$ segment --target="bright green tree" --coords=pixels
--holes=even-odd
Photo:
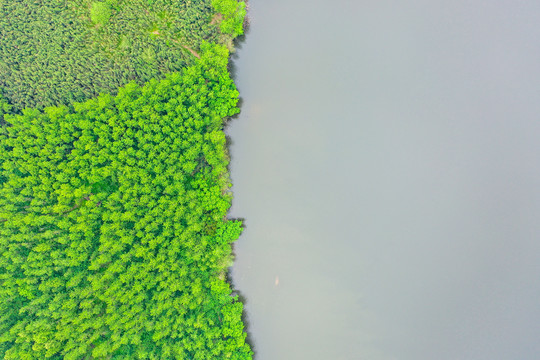
[[[244,30],[243,26],[246,15],[246,5],[244,1],[239,2],[236,0],[212,0],[212,5],[216,10],[217,12],[221,14],[223,18],[221,22],[220,28],[223,33],[237,36],[238,35],[242,35]]]
[[[152,80],[142,88],[132,82],[119,90],[116,96],[102,95],[94,99],[64,107],[48,107],[43,110],[27,109],[20,115],[6,115],[7,124],[0,136],[0,160],[2,180],[0,184],[0,357],[7,359],[251,359],[252,352],[247,344],[241,316],[242,304],[233,296],[224,276],[231,258],[231,244],[241,232],[241,222],[226,219],[230,199],[223,119],[237,113],[238,93],[227,71],[228,51],[221,46],[204,43],[201,47],[201,59],[181,73],[173,73],[160,80]]]

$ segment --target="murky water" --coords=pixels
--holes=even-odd
[[[246,310],[257,360],[369,360],[540,359],[540,2],[531,0],[462,1],[250,0],[251,28],[235,59],[238,85],[243,99],[242,115],[230,126],[234,199],[232,216],[246,218],[247,228],[235,246],[237,258],[232,273],[235,285],[247,299]]]

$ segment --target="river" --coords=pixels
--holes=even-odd
[[[242,113],[226,130],[231,139],[231,168],[234,196],[231,216],[245,218],[246,229],[234,246],[236,257],[231,273],[234,285],[245,299],[248,329],[258,360],[455,360],[540,359],[540,2],[529,0],[462,1],[250,0],[251,27],[234,60],[236,81],[242,97]]]

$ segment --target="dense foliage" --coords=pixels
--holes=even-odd
[[[201,58],[180,73],[173,73],[160,80],[152,80],[142,88],[132,82],[119,90],[116,96],[102,95],[95,99],[67,106],[23,110],[23,115],[6,115],[0,138],[0,302],[0,357],[7,359],[252,359],[241,319],[242,304],[233,296],[224,275],[231,258],[231,243],[241,232],[241,222],[225,219],[230,202],[223,119],[237,113],[238,93],[227,71],[228,51],[222,46],[204,43],[201,47]],[[96,19],[103,19],[103,13],[98,8]]]
[[[244,21],[246,14],[246,4],[243,2],[238,2],[235,0],[212,0],[212,5],[218,12],[222,18],[220,28],[223,33],[237,35],[243,35],[243,27]]]
[[[65,104],[75,101],[80,102],[103,93],[115,94],[118,88],[132,81],[142,84],[147,81],[192,64],[198,55],[200,44],[204,41],[224,44],[231,48],[232,37],[241,33],[245,12],[244,5],[236,0],[218,0],[214,9],[211,0],[107,0],[103,1],[81,0],[22,0],[14,1],[0,0],[0,94],[17,109]],[[215,13],[224,11],[225,16]]]

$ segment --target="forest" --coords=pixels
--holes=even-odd
[[[233,37],[241,34],[245,15],[245,4],[232,0],[117,0],[96,1],[86,0],[25,0],[21,1],[0,1],[0,94],[17,108],[51,106],[85,100],[103,93],[115,94],[118,88],[132,81],[142,84],[193,64],[197,57],[200,45],[204,41],[226,45],[231,51]]]
[[[246,5],[235,0],[189,1],[94,1],[0,2],[0,81],[2,93],[0,103],[0,358],[12,360],[41,359],[252,359],[253,352],[247,343],[242,316],[243,306],[227,282],[226,273],[232,262],[232,243],[242,232],[242,222],[226,218],[232,199],[224,125],[227,119],[238,113],[238,92],[227,70],[234,37],[242,34]],[[128,46],[120,50],[107,47],[125,36],[129,36]],[[150,63],[143,59],[148,49],[156,55]],[[17,38],[18,32],[30,36],[25,41]],[[48,27],[58,32],[42,31]]]

